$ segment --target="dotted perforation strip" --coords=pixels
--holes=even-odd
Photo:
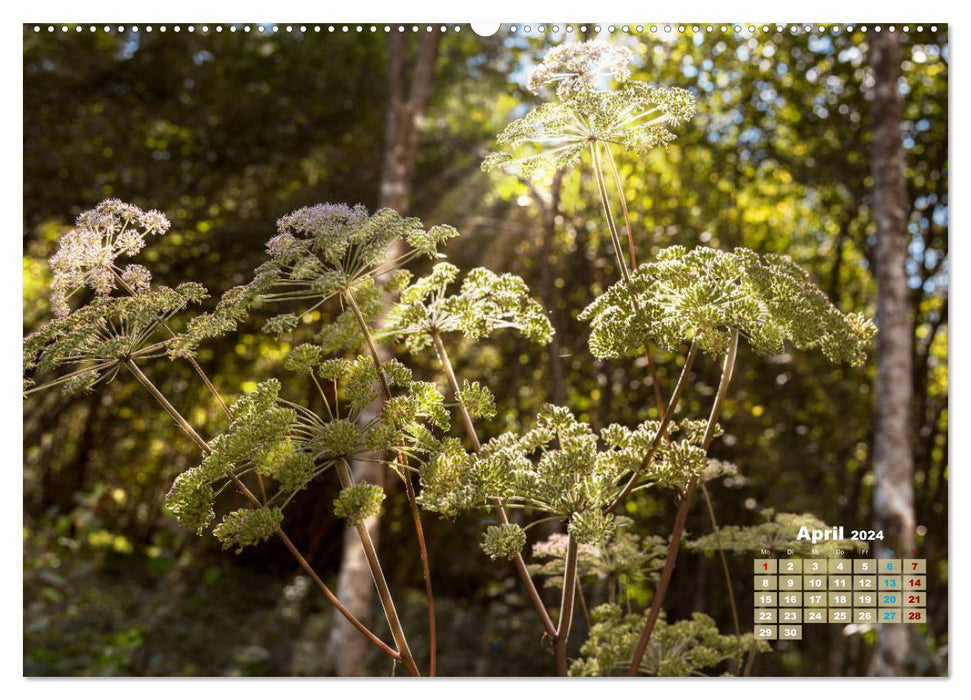
[[[768,35],[773,34],[834,34],[858,32],[862,33],[887,31],[904,33],[929,31],[938,32],[938,25],[876,24],[845,25],[793,24],[737,24],[693,25],[671,24],[612,24],[608,25],[562,24],[512,24],[502,26],[498,33],[517,34],[574,33],[601,32],[633,34],[664,34],[679,33]],[[370,24],[305,25],[285,24],[147,25],[87,25],[50,24],[32,26],[35,33],[73,32],[77,33],[102,31],[123,33],[180,32],[220,33],[224,31],[250,33],[362,33],[395,32],[403,33],[463,31],[461,25],[435,24],[380,25]]]

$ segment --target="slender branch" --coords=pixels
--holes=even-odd
[[[561,676],[568,676],[567,655],[567,644],[572,623],[577,582],[577,570],[578,546],[572,535],[568,535],[560,612],[556,633],[555,650],[557,673]]]
[[[526,589],[533,606],[539,615],[546,632],[554,642],[557,637],[556,628],[534,583],[521,553],[517,553],[513,561],[518,574]],[[435,331],[432,335],[434,345],[450,388],[454,395],[458,396],[459,386],[446,349],[439,333]],[[481,443],[479,439],[472,419],[463,403],[458,400],[458,408],[468,437],[477,453],[481,451]],[[493,506],[497,520],[504,525],[509,523],[508,514],[499,499],[492,499]]]
[[[277,534],[302,568],[311,578],[337,610],[357,629],[383,652],[396,661],[402,661],[402,655],[392,649],[365,626],[343,605],[326,585],[281,528]],[[205,455],[210,454],[210,448],[205,441],[133,361],[129,359],[124,363],[139,383],[152,395],[163,409],[174,419],[176,423],[193,441]],[[236,475],[231,473],[231,477],[243,494],[257,507],[264,506]]]
[[[697,345],[693,342],[690,347],[678,382],[666,408],[662,414],[658,430],[647,453],[638,468],[634,472],[621,492],[608,507],[606,512],[611,513],[626,499],[636,486],[641,474],[650,464],[660,444],[673,417],[687,382],[688,375],[697,355]]]
[[[374,545],[367,528],[363,521],[355,524],[372,578],[383,608],[392,634],[401,656],[402,663],[415,675],[419,675],[397,612]],[[348,488],[355,483],[349,466],[345,460],[341,459],[334,465],[343,488]]]
[[[740,674],[742,670],[742,664],[743,654],[741,633],[738,613],[730,571],[725,553],[721,546],[720,529],[718,525],[713,506],[706,484],[703,481],[700,485],[703,498],[715,538],[716,546],[719,556],[722,571],[727,587],[728,597],[736,640],[736,673]]]
[[[679,506],[664,567],[654,597],[650,611],[631,662],[628,675],[636,676],[657,620],[674,568],[692,497],[699,480],[694,476],[690,481]],[[724,361],[718,389],[711,411],[701,447],[706,451],[710,447],[732,375],[738,348],[738,331],[733,329]]]
[[[410,473],[407,470],[407,457],[399,451],[396,458],[403,468],[400,475],[405,484],[406,494],[418,544],[427,604],[430,653],[430,666],[429,675],[434,677],[437,663],[437,648],[435,606],[431,580],[429,558],[416,496]],[[352,292],[346,291],[343,295],[351,309],[359,326],[377,370],[384,402],[391,400],[391,390],[383,369],[383,364],[369,327],[360,309]]]
[[[615,161],[609,146],[605,145],[604,149],[607,155],[607,160],[611,168],[620,201],[625,223],[627,234],[630,259],[630,266],[632,271],[637,267],[635,247],[631,224],[625,195],[621,178]]]
[[[604,178],[600,152],[596,141],[591,141],[589,146],[593,157],[595,174],[604,214],[608,227],[621,274],[625,281],[630,281],[630,275],[626,265],[619,237],[610,207]]]
[[[214,384],[193,356],[189,355],[185,358],[193,368],[230,422],[234,420],[232,413]],[[117,271],[111,271],[119,285],[131,296],[135,296],[136,292],[128,285]],[[261,495],[264,503],[268,500],[264,481],[261,475],[257,472],[256,477]],[[162,322],[162,326],[169,334],[172,339],[177,338],[176,334],[166,322]]]

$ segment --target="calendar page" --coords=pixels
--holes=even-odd
[[[442,677],[751,678],[946,677],[950,676],[949,459],[949,26],[945,21],[776,23],[738,7],[738,21],[649,21],[680,9],[587,7],[576,22],[425,21],[325,21],[327,6],[295,11],[266,6],[175,17],[158,7],[153,22],[118,13],[26,7],[22,28],[22,154],[23,677]]]

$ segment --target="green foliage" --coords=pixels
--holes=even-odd
[[[334,512],[338,517],[346,518],[349,524],[358,525],[368,518],[379,514],[386,495],[383,489],[379,486],[367,483],[359,483],[344,488],[334,502]]]
[[[701,675],[736,655],[738,644],[735,637],[720,634],[716,624],[710,617],[702,613],[694,613],[691,619],[668,623],[663,616],[658,619],[639,669],[642,675],[663,677]],[[570,676],[606,676],[615,671],[626,671],[648,614],[625,614],[618,605],[604,604],[591,611],[593,622],[589,637],[581,648],[581,658],[576,660],[570,668]],[[753,643],[752,634],[745,634],[740,641],[743,649],[749,649]],[[767,643],[758,641],[758,649],[763,652],[771,650]]]
[[[456,398],[465,408],[472,419],[492,419],[496,414],[496,406],[495,399],[491,391],[486,387],[481,385],[476,381],[463,380],[462,386],[456,394]]]
[[[520,277],[508,273],[498,275],[484,268],[475,268],[467,274],[458,292],[452,295],[447,295],[447,289],[458,277],[459,269],[448,263],[437,263],[429,275],[416,280],[401,293],[401,302],[392,309],[385,324],[387,331],[397,336],[411,353],[417,353],[429,346],[435,333],[461,332],[470,340],[481,340],[499,328],[513,328],[519,330],[527,339],[540,344],[548,344],[553,334],[553,329],[540,302],[529,296],[529,289]]]
[[[694,342],[703,351],[716,355],[726,351],[732,329],[740,332],[759,355],[783,354],[786,340],[799,349],[819,348],[830,361],[861,365],[876,327],[861,314],[843,314],[832,305],[806,272],[786,257],[774,255],[761,256],[741,248],[729,253],[709,248],[685,249],[679,245],[660,251],[657,262],[644,263],[633,272],[630,281],[617,282],[583,311],[580,318],[591,322],[590,350],[600,358],[640,355],[648,338],[666,349],[675,350],[684,342]]]

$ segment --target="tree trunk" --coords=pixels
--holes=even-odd
[[[874,512],[878,528],[883,529],[886,538],[877,549],[878,556],[909,557],[914,547],[913,462],[910,420],[912,397],[912,338],[909,314],[909,292],[905,267],[907,256],[907,208],[901,126],[902,98],[898,90],[901,62],[898,35],[886,31],[874,36],[871,48],[875,87],[873,106],[874,132],[873,170],[874,184],[874,211],[877,225],[876,246],[876,270],[878,289],[877,318],[879,330],[877,341],[877,373],[875,390],[874,469]],[[877,646],[871,669],[873,675],[902,675],[909,645],[906,624],[878,625]]]
[[[405,99],[406,42],[405,35],[394,31],[389,37],[388,89],[389,98],[385,139],[385,153],[378,206],[393,208],[404,216],[409,207],[419,137],[425,112],[432,93],[434,69],[441,33],[434,31],[421,35],[417,58],[413,68],[409,93]],[[366,559],[355,528],[345,528],[341,566],[336,595],[363,623],[370,626],[374,589]],[[366,673],[366,660],[371,644],[341,617],[335,616],[329,643],[330,657],[336,659],[336,673],[341,676],[358,676]],[[357,460],[352,463],[353,481],[384,484],[385,466],[368,461]],[[380,515],[366,519],[365,524],[376,548],[379,544]],[[380,400],[365,411],[361,419],[365,421],[380,410]],[[383,361],[390,356],[383,347],[378,348]],[[390,257],[398,256],[400,249],[389,250]]]

